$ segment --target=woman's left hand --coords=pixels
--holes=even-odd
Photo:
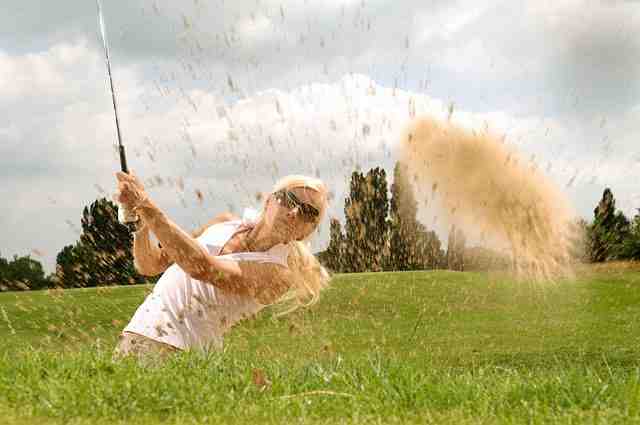
[[[118,192],[116,195],[116,200],[128,210],[132,210],[143,202],[148,197],[141,182],[134,175],[121,172],[117,172],[116,175],[118,182]]]

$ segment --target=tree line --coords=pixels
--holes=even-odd
[[[592,223],[581,220],[579,224],[584,229],[586,244],[583,254],[585,260],[591,262],[600,262],[616,260],[640,260],[640,209],[636,209],[636,215],[630,220],[626,217],[622,211],[616,209],[616,201],[610,189],[606,188],[600,201],[594,210],[594,219]]]
[[[73,288],[145,283],[148,279],[136,273],[131,252],[133,236],[128,227],[117,220],[117,205],[105,198],[101,198],[84,208],[81,217],[81,233],[79,239],[73,244],[63,247],[56,257],[56,268],[54,273],[46,275],[40,262],[28,256],[19,257],[15,255],[13,261],[0,257],[0,291],[17,290],[31,290],[53,288]]]
[[[464,270],[470,259],[465,236],[461,230],[452,227],[449,232],[447,246],[444,247],[437,234],[417,220],[417,205],[406,170],[400,163],[396,163],[393,173],[393,182],[389,188],[385,170],[377,166],[367,172],[355,171],[351,175],[349,191],[344,207],[344,227],[338,218],[330,219],[330,240],[326,249],[317,254],[321,262],[334,272],[364,272],[439,269]],[[102,197],[83,209],[81,219],[81,235],[75,243],[64,247],[57,255],[55,272],[46,276],[40,261],[28,256],[14,256],[12,260],[0,257],[0,291],[87,287],[144,283],[149,280],[136,272],[131,251],[133,239],[130,229],[117,221],[117,205]],[[586,237],[579,252],[580,261],[599,262],[618,260],[640,260],[640,208],[631,220],[618,209],[612,191],[607,188],[595,209],[592,222],[581,219],[578,223]]]
[[[465,247],[465,237],[459,229],[453,228],[446,251],[437,234],[418,221],[417,217],[418,205],[413,193],[406,168],[400,163],[396,163],[393,174],[393,182],[389,188],[385,170],[379,167],[372,168],[365,174],[360,171],[354,171],[351,176],[349,193],[345,200],[344,212],[345,220],[344,229],[337,217],[330,220],[330,240],[326,250],[318,254],[319,260],[334,272],[370,272],[392,270],[420,270],[442,268],[464,270],[463,254]]]
[[[506,267],[509,262],[489,250],[478,247],[467,249],[465,234],[454,226],[449,229],[446,251],[435,233],[417,220],[417,204],[404,166],[397,162],[394,168],[393,183],[389,191],[385,171],[377,166],[365,174],[355,170],[351,176],[349,193],[345,200],[344,215],[344,228],[336,217],[330,220],[330,241],[327,249],[318,255],[322,263],[335,272],[362,272],[437,269],[464,270],[468,264],[501,264]],[[610,189],[606,188],[600,201],[594,211],[594,218],[591,223],[581,218],[577,223],[584,238],[576,242],[576,259],[585,262],[599,262],[619,260],[640,260],[640,208],[631,221],[615,205],[615,199]]]

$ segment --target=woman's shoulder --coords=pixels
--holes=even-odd
[[[213,226],[217,224],[228,222],[237,221],[241,219],[232,213],[228,212],[220,213],[210,220],[204,225],[198,229],[192,232],[192,237],[196,238],[200,236],[208,229]]]

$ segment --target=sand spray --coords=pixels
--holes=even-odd
[[[434,200],[430,205],[437,205],[445,219],[484,242],[500,247],[510,258],[512,267],[517,277],[535,280],[551,280],[572,275],[572,244],[575,239],[574,210],[564,195],[535,165],[523,160],[512,147],[486,129],[479,131],[468,130],[449,121],[440,121],[430,118],[420,118],[412,122],[403,134],[400,145],[400,161],[405,164],[418,198]]]

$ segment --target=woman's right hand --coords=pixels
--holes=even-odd
[[[122,172],[117,172],[116,177],[118,181],[118,192],[116,195],[116,200],[127,210],[132,211],[144,201],[148,198],[143,185],[135,175]]]

